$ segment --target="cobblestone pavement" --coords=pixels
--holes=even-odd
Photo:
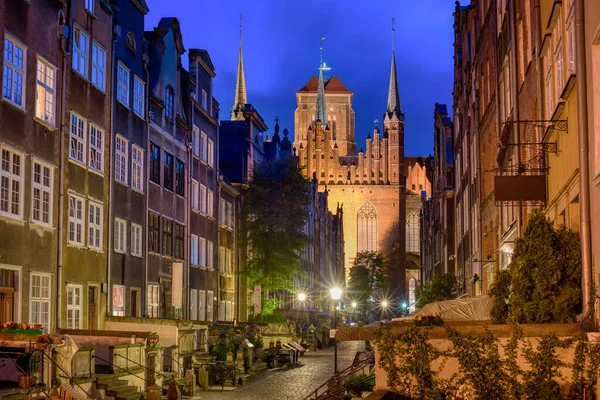
[[[263,374],[244,386],[232,390],[201,392],[192,399],[213,399],[258,400],[262,399],[291,400],[300,400],[307,396],[330,377],[333,373],[334,363],[334,348],[330,348],[314,352],[309,352],[300,358],[300,365],[291,367],[273,370]],[[364,342],[339,342],[338,347],[338,371],[348,367],[353,361],[356,352],[364,350]]]

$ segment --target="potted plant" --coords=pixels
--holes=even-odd
[[[36,371],[36,359],[34,356],[33,352],[24,352],[19,354],[15,361],[20,373],[23,374],[18,376],[19,382],[19,387],[24,388],[29,387],[30,379],[30,375]]]
[[[46,334],[41,334],[43,335],[39,335],[36,341],[35,346],[36,349],[43,349],[48,345],[55,343],[53,339],[50,335]]]

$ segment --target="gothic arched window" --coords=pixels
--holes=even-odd
[[[415,213],[411,213],[407,215],[406,222],[406,252],[413,253],[420,253],[420,227],[419,214]]]
[[[375,207],[370,203],[364,203],[361,207],[358,213],[358,252],[365,251],[377,251],[377,217]]]

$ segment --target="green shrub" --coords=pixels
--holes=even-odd
[[[375,383],[375,377],[373,376],[369,377],[368,375],[363,374],[359,375],[354,375],[348,378],[344,381],[344,385],[348,388],[346,390],[356,396],[361,396],[363,391],[364,392],[372,391],[374,387]]]

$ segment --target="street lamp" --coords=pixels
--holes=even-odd
[[[303,303],[306,301],[306,294],[301,292],[301,293],[298,294],[298,299],[300,303]],[[304,325],[302,325],[301,328],[301,343],[303,343],[304,327]],[[301,305],[302,308],[302,304]]]
[[[298,295],[298,299],[300,302],[304,302],[306,299],[306,294],[304,293],[299,293]]]
[[[353,319],[353,323],[356,324],[355,317],[356,310],[357,306],[357,302],[356,301],[352,301],[351,306],[353,310],[352,319]]]
[[[388,303],[387,300],[383,300],[381,304],[382,308],[386,309],[388,307]]]
[[[341,298],[342,290],[339,288],[331,288],[330,291],[331,297],[337,304]],[[337,374],[337,341],[334,336],[334,374]],[[334,305],[334,317],[333,330],[335,331],[337,327],[337,306]]]

